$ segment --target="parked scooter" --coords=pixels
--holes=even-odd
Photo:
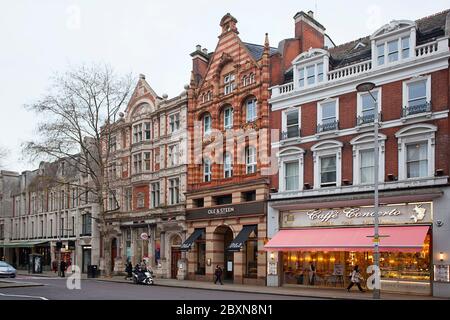
[[[154,283],[153,277],[153,273],[151,270],[145,269],[140,268],[142,267],[138,267],[133,270],[132,275],[133,273],[133,282],[136,284],[140,284],[153,285]]]

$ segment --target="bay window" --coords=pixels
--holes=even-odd
[[[145,140],[150,140],[151,138],[151,127],[150,122],[146,122],[144,123],[145,135]]]
[[[142,124],[138,124],[134,126],[133,127],[133,143],[135,143],[142,142],[143,138],[142,129]]]
[[[151,165],[150,167],[151,163],[150,164],[151,157],[150,152],[144,152],[144,170],[146,171],[150,171],[151,169]]]
[[[142,171],[142,154],[140,153],[133,155],[133,164],[134,172],[135,174],[143,172]]]

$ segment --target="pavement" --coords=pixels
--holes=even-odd
[[[267,295],[303,298],[328,299],[351,300],[372,300],[372,294],[370,291],[362,293],[356,290],[349,292],[341,288],[328,288],[324,289],[318,288],[280,287],[272,287],[245,285],[226,283],[223,285],[218,285],[208,282],[186,280],[166,279],[154,278],[155,286],[190,289],[211,290],[221,292],[229,292],[244,293],[260,295]],[[444,300],[439,298],[428,296],[412,295],[392,293],[386,293],[382,292],[382,299],[387,300]],[[113,276],[108,278],[102,277],[91,279],[102,282],[107,282],[127,284],[132,284],[132,281],[124,279],[124,276]],[[18,273],[18,275],[24,275],[31,276],[35,278],[46,277],[55,278],[55,272],[46,272],[42,274],[30,275],[27,273]],[[82,279],[87,279],[86,274],[82,274]]]

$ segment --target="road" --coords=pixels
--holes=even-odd
[[[13,281],[22,282],[31,282],[43,284],[43,286],[29,287],[7,288],[0,289],[0,300],[105,300],[310,300],[311,298],[262,294],[231,292],[197,289],[181,288],[158,286],[150,286],[136,285],[129,283],[120,283],[100,281],[95,279],[91,279],[81,280],[81,290],[69,290],[66,286],[66,280],[59,278],[42,278],[27,276],[19,276]]]

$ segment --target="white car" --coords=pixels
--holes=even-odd
[[[15,278],[16,276],[16,269],[7,263],[3,261],[0,261],[0,277],[6,277]]]

